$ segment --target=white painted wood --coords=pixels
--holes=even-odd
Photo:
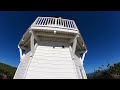
[[[20,54],[20,61],[22,58],[22,49],[18,46]]]
[[[26,78],[30,78],[31,80],[31,78],[36,76],[37,77],[41,78],[43,77],[52,78],[50,77],[54,78],[58,77],[59,78],[64,78],[68,76],[70,78],[77,78],[77,74],[76,73],[78,72],[76,72],[73,60],[71,59],[70,50],[69,52],[69,47],[62,48],[60,47],[55,47],[55,48],[47,46],[40,46],[40,44],[37,48],[35,53],[31,62],[27,73]],[[62,43],[60,41],[58,44],[58,42],[50,42],[50,44],[49,43],[48,41],[48,45],[49,45],[53,44],[56,46],[59,46],[59,43]],[[54,51],[58,51],[54,54],[50,54]],[[38,53],[37,50],[41,50],[42,51]],[[40,42],[44,44],[47,42]],[[65,52],[65,54],[64,54],[63,49]],[[66,54],[67,52],[67,55],[65,55]],[[63,44],[64,46],[64,43]],[[43,49],[40,49],[41,48]]]
[[[28,49],[25,47],[20,47],[21,49],[26,50]]]
[[[68,42],[70,40],[66,38],[62,39],[64,38],[59,38],[55,37],[57,38],[49,37],[40,37],[40,41],[50,41],[63,42]]]
[[[27,52],[29,53],[24,54],[22,61],[25,60],[29,60],[30,58],[31,51]]]
[[[73,55],[72,48],[69,44],[70,55],[71,53],[71,57],[73,60]]]
[[[83,79],[82,74],[79,67],[77,66],[76,66],[78,77],[78,79]]]
[[[83,40],[75,23],[73,20],[64,19],[60,18],[48,17],[38,17],[28,29],[19,43],[20,53],[20,57],[22,57],[21,61],[19,65],[15,74],[14,79],[87,79],[85,71],[83,66],[83,62],[85,55],[84,53],[82,59],[79,57],[78,52],[76,55],[76,49],[80,48],[81,48],[81,50],[80,52],[83,52],[82,49],[87,49],[83,47],[82,48],[79,46],[82,45]],[[22,50],[20,49],[25,49],[27,51],[25,51],[22,56]],[[34,46],[34,38],[37,42]],[[71,48],[70,43],[73,43],[73,45]],[[25,40],[22,41],[22,39],[23,39]],[[55,31],[56,33],[53,32]],[[77,37],[80,36],[79,38]]]
[[[82,60],[82,65],[85,57],[86,52],[87,54],[87,50],[83,55],[82,58],[81,62]]]
[[[27,67],[29,63],[29,59],[25,60],[22,60],[19,65],[15,74],[14,79],[23,79],[25,75]]]
[[[30,40],[31,44],[30,42],[31,53],[33,53],[34,47],[34,36],[32,30],[31,32],[31,42]]]
[[[78,66],[82,66],[82,62],[81,58],[75,55],[74,56],[75,59],[74,60],[76,65]]]
[[[27,44],[28,44],[30,40],[28,39],[23,45],[23,47]]]
[[[21,58],[21,61],[18,67],[14,76],[14,79],[24,79],[28,70],[29,66],[31,62],[32,57],[30,57],[31,55],[31,51],[29,51],[26,55],[25,53],[22,60]],[[34,51],[36,50],[37,44],[35,44],[34,50],[32,55],[34,55]]]
[[[44,27],[40,26],[42,27],[32,27],[29,29],[34,30],[44,30],[44,28],[47,32],[47,30],[51,30],[55,31],[53,30],[64,32],[77,33],[78,33],[78,31],[73,29],[66,28],[62,28],[61,26],[61,28],[49,26],[50,27]]]
[[[77,42],[77,34],[73,42],[72,52],[74,56],[76,48]]]
[[[36,35],[38,35],[50,37],[54,37],[65,38],[72,38],[74,37],[70,35],[58,34],[54,34],[54,32],[52,33],[42,33],[44,32],[40,33],[42,32],[37,32]]]
[[[83,66],[80,66],[80,71],[82,78],[83,79],[87,79],[87,77]]]
[[[51,30],[49,29],[54,29],[52,30],[57,29],[59,31],[69,32],[74,33],[79,33],[79,31],[77,27],[76,26],[75,22],[72,20],[60,18],[48,17],[38,17],[28,29],[23,36],[24,37],[26,38],[28,36],[29,38],[29,31],[35,29],[43,30],[43,29],[47,30],[47,29]],[[63,23],[60,23],[60,21],[65,23],[67,20],[69,22],[69,26],[66,26],[66,27],[61,24]],[[57,25],[56,23],[54,24],[48,24],[50,23],[50,19],[55,19],[55,22],[57,22]],[[43,22],[46,24],[42,25],[42,23]],[[20,44],[22,40],[18,43]],[[45,22],[46,21],[48,22]]]
[[[39,44],[39,38],[38,37],[34,32],[33,30],[32,34],[33,33],[35,39]]]
[[[76,36],[75,34],[74,38],[70,39],[69,43],[73,43],[74,40]]]
[[[59,18],[47,17],[38,17],[32,25],[33,26],[45,26],[50,25],[48,26],[53,26],[53,25],[57,27],[61,27],[64,28],[62,27],[67,28],[77,29],[77,28],[74,21],[73,20],[63,19]],[[49,22],[47,23],[45,23],[46,19],[48,21],[49,19]],[[68,21],[70,25],[67,24],[65,25],[63,24],[67,23],[68,23]],[[58,22],[56,21],[60,22],[56,24],[55,22]],[[70,27],[71,24],[72,27]]]

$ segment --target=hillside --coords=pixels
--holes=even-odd
[[[117,63],[112,65],[108,64],[107,66],[108,68],[107,69],[103,69],[101,66],[100,69],[95,71],[94,73],[87,74],[88,79],[120,79],[120,63]]]
[[[13,79],[16,69],[16,68],[6,64],[2,63],[0,63],[0,79]]]
[[[109,65],[108,63],[107,67],[109,68],[105,69],[101,69],[101,67],[98,71],[97,69],[94,73],[87,74],[88,79],[120,79],[120,63],[116,63],[118,64]],[[2,63],[0,63],[0,79],[13,79],[15,72],[17,68],[15,67],[13,67],[9,65]]]

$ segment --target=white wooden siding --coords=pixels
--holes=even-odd
[[[76,66],[82,66],[81,60],[82,62],[81,57],[79,57],[75,55],[74,54],[75,59],[74,59]]]
[[[27,69],[28,63],[29,65],[30,57],[30,52],[27,53],[27,54],[23,56],[23,58],[20,63],[15,74],[14,79],[23,79]]]
[[[74,78],[72,79],[78,78],[76,70],[74,65],[74,61],[71,58],[70,52],[67,44],[66,43],[56,42],[50,42],[44,41],[42,42],[41,42],[39,46],[37,48],[34,55],[29,67],[26,75],[26,79],[40,79],[45,78],[45,79],[49,78],[53,78],[53,79],[57,78],[59,79],[64,78],[62,79],[67,78]],[[63,45],[66,47],[64,48],[60,47]],[[55,46],[55,48],[52,47]]]
[[[74,55],[75,57],[74,61],[76,66],[76,69],[78,74],[78,78],[81,79],[87,79],[85,71],[82,63],[80,62],[82,62],[81,58],[77,57],[79,56]]]
[[[27,60],[31,59],[30,58],[31,51],[27,52],[29,53],[24,54],[21,61]]]
[[[27,67],[29,63],[29,60],[25,60],[21,61],[19,65],[15,74],[14,79],[23,79],[26,72]]]

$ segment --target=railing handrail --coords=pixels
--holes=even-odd
[[[46,26],[50,27],[48,26],[53,27],[65,28],[77,30],[77,27],[74,21],[75,20],[64,19],[60,18],[48,17],[39,17],[33,22],[32,27]]]
[[[77,31],[79,32],[79,31],[74,20],[65,19],[61,18],[49,17],[37,17],[36,19],[27,30],[22,37],[23,39],[25,35],[28,34],[28,33],[32,27],[33,30],[35,26],[36,27],[38,28],[39,27],[55,28],[64,29],[70,30]],[[55,19],[51,21],[50,19]],[[45,20],[40,20],[40,19],[44,19]],[[19,45],[21,41],[20,41],[18,45]],[[47,20],[48,19],[50,20]]]

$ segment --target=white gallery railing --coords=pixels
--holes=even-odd
[[[77,27],[74,21],[72,20],[64,19],[60,18],[48,17],[38,17],[34,22],[32,25],[34,27],[38,27],[42,26],[53,27],[64,28],[77,30]]]

